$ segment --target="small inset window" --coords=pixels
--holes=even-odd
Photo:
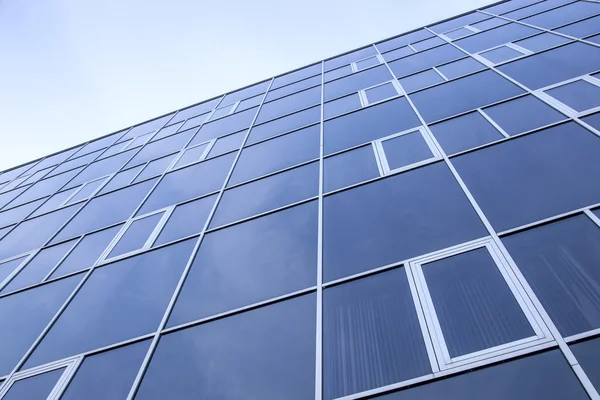
[[[194,163],[205,159],[211,148],[215,140],[212,141],[201,143],[197,145],[183,150],[183,151],[175,163],[171,168],[171,170],[180,168]]]
[[[451,40],[454,40],[462,38],[471,35],[480,31],[479,29],[466,25],[467,26],[457,28],[450,31],[443,33],[445,34],[442,35]]]
[[[148,133],[134,138],[129,141],[121,151],[138,147],[143,145],[149,140],[152,135],[153,131],[152,133]]]
[[[109,177],[103,177],[98,179],[91,181],[81,185],[79,189],[69,198],[65,201],[64,205],[72,204],[91,197],[95,195],[102,187],[108,178]]]
[[[566,111],[573,116],[578,116],[582,113],[587,112],[593,112],[600,109],[600,80],[589,76],[574,80],[568,83],[562,83],[549,89],[544,89],[543,92],[545,95],[549,95],[554,103],[558,101],[558,105],[561,109]]]
[[[509,43],[492,49],[481,52],[473,56],[488,65],[494,66],[501,63],[518,58],[525,55],[532,54],[532,52],[526,49],[520,47],[511,43]]]
[[[381,64],[381,60],[379,56],[378,55],[374,55],[357,61],[350,64],[353,72],[357,72],[377,65]]]
[[[390,81],[368,88],[359,91],[359,94],[363,107],[387,100],[391,98],[395,97],[401,94],[401,89],[399,89],[395,81]]]
[[[234,113],[239,103],[239,102],[240,101],[220,106],[216,109],[210,117],[209,120],[211,121]]]
[[[419,128],[398,133],[379,140],[375,142],[375,146],[383,174],[387,174],[399,172],[410,169],[441,159],[441,155],[435,146],[428,133],[423,128]]]

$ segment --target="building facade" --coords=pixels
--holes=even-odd
[[[323,399],[380,397],[388,399],[597,399],[600,384],[600,290],[600,142],[600,1],[516,0],[504,2],[392,38],[235,91],[7,171],[0,174],[0,399]]]

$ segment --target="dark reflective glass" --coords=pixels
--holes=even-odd
[[[269,86],[271,80],[267,80],[253,85],[237,91],[227,94],[224,98],[221,104],[226,104],[231,103],[260,94],[265,92]]]
[[[512,23],[500,26],[459,40],[455,42],[457,45],[471,53],[478,53],[478,52],[529,36],[539,33],[541,32],[537,29],[515,23]]]
[[[537,52],[545,50],[551,47],[554,47],[565,43],[571,40],[548,32],[545,32],[526,39],[523,39],[514,43],[533,52]]]
[[[552,29],[565,24],[600,13],[600,4],[583,1],[578,1],[573,3],[524,19],[522,22],[548,29]]]
[[[338,68],[337,69],[326,72],[325,73],[323,77],[324,78],[324,82],[328,82],[333,80],[353,73],[352,67],[350,65],[346,65],[346,66]]]
[[[499,70],[533,90],[537,89],[598,70],[600,67],[600,48],[578,42],[575,42],[547,51],[530,56],[498,67]],[[547,68],[548,65],[552,65],[552,68]]]
[[[195,143],[199,143],[219,137],[224,136],[248,128],[253,120],[258,109],[258,106],[220,119],[203,125],[193,139]]]
[[[139,172],[143,169],[144,165],[139,165],[139,166],[122,171],[116,174],[101,190],[98,194],[103,194],[107,192],[112,190],[119,189],[129,184]]]
[[[416,51],[422,51],[439,45],[444,43],[446,42],[442,39],[438,37],[433,37],[419,42],[413,43],[412,46]]]
[[[318,63],[286,74],[275,78],[271,87],[271,90],[287,85],[294,82],[302,80],[321,73],[321,63]]]
[[[7,393],[3,396],[3,400],[46,400],[52,391],[54,387],[63,373],[65,368],[58,369],[15,381]]]
[[[496,230],[501,231],[519,226],[585,206],[597,203],[600,199],[600,186],[590,185],[586,178],[600,172],[600,160],[597,155],[600,150],[600,139],[582,127],[574,123],[567,123],[460,156],[453,159],[453,163],[472,194]]]
[[[458,77],[464,75],[481,70],[486,68],[483,64],[470,57],[466,58],[445,64],[436,68],[448,79],[453,79]]]
[[[321,84],[321,76],[319,72],[319,75],[297,82],[281,88],[269,91],[265,99],[265,102],[272,101],[302,90]]]
[[[557,29],[558,32],[572,36],[580,38],[584,37],[600,32],[600,16],[597,16]]]
[[[503,138],[504,136],[478,112],[477,111],[439,123],[430,126],[431,131],[443,149],[448,154],[453,154],[489,143]]]
[[[314,159],[319,157],[320,129],[319,124],[314,126],[293,132],[243,149],[228,184],[230,186],[254,178]]]
[[[12,272],[24,262],[27,257],[27,255],[19,258],[13,259],[9,261],[1,262],[0,265],[0,282],[4,281]]]
[[[121,229],[122,225],[118,225],[113,227],[84,236],[83,238],[60,264],[58,268],[54,271],[50,277],[52,279],[90,267],[95,263],[112,240]]]
[[[600,113],[596,113],[583,118],[582,117],[582,121],[583,121],[591,126],[596,129],[600,131]]]
[[[364,71],[358,72],[346,77],[333,81],[329,82],[324,85],[324,100],[326,101],[352,93],[390,80],[393,78],[385,65],[381,65]]]
[[[600,339],[596,337],[585,341],[573,344],[570,347],[574,355],[586,374],[597,390],[600,388]]]
[[[247,144],[252,144],[264,139],[268,138],[290,131],[309,125],[316,122],[319,122],[321,113],[320,106],[316,106],[269,122],[259,125],[253,127],[250,133]]]
[[[117,171],[135,154],[135,150],[130,150],[109,158],[94,162],[88,166],[68,184],[69,187],[94,180],[95,179],[108,175]]]
[[[151,138],[151,141],[156,141],[168,136],[172,135],[178,131],[182,124],[181,122],[169,126],[162,129],[155,135]]]
[[[153,246],[162,244],[200,232],[203,228],[206,222],[208,216],[213,207],[217,195],[213,195],[197,200],[177,206],[163,228]]]
[[[215,227],[287,205],[318,195],[319,175],[319,168],[318,161],[310,164],[299,167],[248,183],[225,191],[220,201],[210,226]]]
[[[395,400],[417,400],[443,398],[447,400],[482,399],[491,400],[527,400],[535,398],[560,399],[589,399],[587,395],[573,371],[559,350],[552,350],[546,352],[516,359],[485,368],[414,387],[379,397],[380,399]]]
[[[477,12],[473,12],[459,17],[428,27],[433,31],[439,34],[466,25],[476,23],[489,18],[489,16],[485,14]]]
[[[314,88],[305,90],[273,101],[268,103],[264,103],[261,108],[257,118],[256,123],[261,123],[293,112],[320,103],[321,99],[321,87],[316,87]]]
[[[433,34],[427,30],[422,29],[417,31],[413,32],[376,44],[377,48],[383,53],[400,47],[405,45],[419,41],[433,36]]]
[[[52,194],[58,190],[76,175],[81,170],[79,169],[74,170],[39,181],[31,186],[23,193],[10,203],[11,207],[38,199]]]
[[[326,197],[324,201],[324,245],[323,254],[324,280],[329,281],[471,240],[486,235],[486,231],[451,173],[442,162],[396,175]]]
[[[135,250],[141,249],[149,238],[164,213],[161,212],[133,221],[110,252],[107,258],[115,257]]]
[[[172,154],[172,155],[155,160],[151,161],[146,165],[142,171],[135,179],[132,183],[136,183],[148,179],[162,175],[171,164],[177,155],[178,154]]]
[[[431,122],[511,97],[523,93],[522,89],[492,71],[488,70],[427,89],[416,93],[410,97],[426,122]],[[464,96],[464,93],[469,93],[469,96]],[[487,90],[480,90],[483,86]]]
[[[46,200],[45,198],[22,205],[18,206],[2,212],[0,212],[0,227],[11,225],[20,221],[25,218],[30,214]]]
[[[0,242],[0,259],[6,258],[26,252],[40,247],[47,242],[56,231],[80,208],[80,205],[77,205],[65,208],[23,222],[16,227],[3,238]]]
[[[513,135],[540,127],[566,119],[564,115],[540,100],[530,95],[528,95],[484,109],[483,111],[490,117],[509,135]]]
[[[373,87],[365,90],[365,96],[369,104],[371,104],[385,100],[398,95],[398,93],[396,89],[392,83],[389,82],[384,84]]]
[[[393,134],[420,125],[419,121],[406,99],[402,97],[370,107],[324,122],[324,149],[326,155],[357,145]]]
[[[405,271],[400,268],[327,289],[323,292],[323,351],[324,397],[328,399],[335,398],[410,379],[431,373],[431,368]]]
[[[464,57],[465,54],[448,43],[447,45],[441,46],[418,53],[389,63],[390,67],[396,76],[399,78],[430,68],[434,66],[452,61]]]
[[[358,93],[355,93],[350,95],[328,102],[324,104],[324,120],[341,114],[361,108],[362,106]]]
[[[424,138],[419,131],[404,134],[381,142],[389,168],[393,170],[423,161],[434,156]]]
[[[324,191],[327,192],[377,177],[380,175],[372,145],[371,144],[330,157],[324,159]]]
[[[220,189],[223,185],[234,158],[235,154],[229,154],[206,161],[168,173],[163,178],[155,189],[144,203],[138,214],[139,215],[187,200],[207,194]],[[189,182],[196,182],[190,186]]]
[[[419,89],[436,84],[437,83],[444,82],[444,79],[436,72],[432,69],[408,76],[399,80],[399,81],[403,88],[407,92],[412,92]]]
[[[42,282],[42,281],[74,245],[76,241],[72,240],[64,243],[43,249],[38,253],[34,257],[16,277],[12,279],[8,285],[2,289],[2,293],[6,293],[32,285]]]
[[[480,53],[480,55],[487,59],[489,61],[495,64],[501,63],[515,58],[523,55],[524,54],[512,48],[506,46],[502,46],[491,50]]]
[[[155,131],[165,125],[171,118],[174,114],[170,114],[135,126],[126,133],[120,140],[136,137],[147,133],[151,133]]]
[[[207,234],[204,239],[169,320],[169,326],[173,326],[262,301],[316,285],[317,243],[317,203],[313,201],[275,213]]]
[[[133,212],[154,185],[156,180],[150,180],[116,191],[92,199],[82,209],[60,232],[53,240],[54,243],[66,239],[78,236],[85,233],[116,223],[127,220],[131,216]]]
[[[564,337],[600,328],[600,273],[597,267],[600,262],[600,230],[585,214],[570,218],[508,236],[503,238],[503,242],[559,331]]]
[[[600,86],[598,86],[583,80],[579,80],[546,91],[546,93],[550,95],[575,110],[581,112],[595,107],[600,106]]]
[[[414,54],[415,52],[414,50],[407,46],[403,46],[405,47],[402,47],[384,54],[383,55],[384,59],[389,62],[397,59],[403,57]]]
[[[341,56],[328,60],[324,61],[324,70],[327,71],[337,68],[355,61],[363,59],[367,57],[372,56],[376,54],[376,50],[372,45],[367,47],[363,48]]]
[[[222,137],[216,140],[209,153],[207,157],[214,157],[239,149],[248,131],[242,131],[237,133]]]
[[[86,357],[77,371],[60,399],[65,400],[97,400],[122,399],[126,398],[151,342],[147,340]]]
[[[26,362],[24,369],[42,364],[153,332],[157,329],[194,246],[196,239],[192,239],[122,260],[96,269],[82,287]]]
[[[219,102],[221,97],[214,99],[187,108],[179,111],[173,118],[169,123],[172,124],[176,122],[184,121],[184,120],[197,115],[207,113],[211,111],[214,107]]]
[[[165,335],[161,338],[135,399],[164,399],[169,398],[181,400],[202,398],[213,399],[246,399],[267,400],[294,399],[303,400],[314,397],[315,363],[315,296],[310,294]]]
[[[190,139],[194,133],[193,130],[189,130],[158,141],[149,143],[128,162],[127,167],[131,167],[155,159],[159,158],[182,149]]]
[[[0,299],[0,313],[1,317],[0,332],[0,338],[3,344],[2,357],[0,357],[0,374],[5,375],[9,373],[23,356],[78,284],[83,276],[79,275],[67,278],[4,297]]]

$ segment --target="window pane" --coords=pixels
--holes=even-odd
[[[319,174],[319,164],[315,162],[233,188],[225,191],[220,201],[210,226],[215,227],[300,201],[318,195]]]
[[[153,215],[135,220],[131,224],[115,246],[111,251],[107,258],[111,258],[120,255],[142,248],[148,239],[164,213],[153,214]]]
[[[548,105],[533,96],[528,95],[523,97],[506,102],[484,109],[484,112],[489,116],[506,132],[510,135],[514,135],[566,119],[565,116]]]
[[[431,122],[511,97],[523,93],[523,90],[494,72],[488,70],[449,82],[416,93],[410,97],[426,122]],[[487,90],[478,90],[484,86]],[[464,93],[469,93],[469,96],[464,96]]]
[[[540,32],[539,30],[526,26],[515,23],[511,23],[506,25],[505,25],[476,34],[459,40],[455,42],[457,45],[471,53],[475,53],[510,42],[529,36],[533,35]]]
[[[102,189],[99,193],[102,194],[106,193],[112,190],[119,189],[129,184],[136,175],[143,169],[144,165],[141,165],[136,167],[122,171],[116,174]]]
[[[479,54],[491,62],[496,64],[518,57],[524,54],[507,46],[502,46]]]
[[[600,113],[596,113],[583,118],[582,119],[582,120],[597,130],[600,130]]]
[[[453,154],[489,143],[505,137],[477,111],[439,123],[430,126],[431,131],[443,149],[448,154]]]
[[[404,269],[397,269],[324,290],[323,298],[323,319],[324,397],[328,399],[335,398],[410,379],[430,373],[431,369],[422,334],[408,282]]]
[[[347,77],[332,81],[324,85],[324,100],[326,101],[352,93],[357,91],[392,79],[393,78],[387,68],[383,65],[356,73]]]
[[[67,278],[4,297],[0,299],[0,315],[2,315],[2,324],[0,324],[0,339],[3,344],[2,356],[0,360],[0,374],[5,375],[9,373],[37,338],[80,281],[83,276],[79,275]]]
[[[255,126],[252,129],[247,144],[252,144],[262,140],[287,132],[309,125],[316,122],[320,121],[320,105],[300,112],[289,115],[267,123]]]
[[[261,103],[263,98],[263,94],[259,94],[259,95],[240,101],[240,102],[235,110],[235,112],[240,112],[257,106]]]
[[[542,51],[547,49],[570,41],[571,40],[554,34],[545,32],[535,36],[515,42],[518,45],[531,51],[536,52]]]
[[[600,150],[600,139],[575,123],[567,123],[460,156],[453,159],[453,164],[491,223],[498,232],[509,229],[598,202],[600,198],[600,187],[589,184],[589,180],[584,178],[600,173],[600,160],[597,155]],[[560,160],[555,156],[560,153]]]
[[[207,194],[220,189],[223,184],[234,158],[234,154],[229,154],[171,172],[165,175],[159,184],[144,203],[142,207],[138,212],[139,215],[187,200]],[[196,182],[190,186],[189,182]]]
[[[414,54],[415,52],[414,50],[407,46],[394,50],[383,54],[384,59],[388,62],[395,60],[399,58]]]
[[[271,80],[267,80],[234,92],[227,94],[223,100],[223,104],[231,103],[240,100],[257,95],[257,94],[264,93],[267,89]]]
[[[327,119],[341,114],[361,108],[362,106],[358,93],[356,93],[328,102],[324,104],[324,118]]]
[[[523,20],[523,22],[544,28],[551,29],[589,16],[600,13],[600,5],[583,1],[578,1],[571,4],[545,12]]]
[[[88,182],[101,177],[108,175],[117,171],[135,154],[135,150],[131,150],[119,154],[109,158],[94,162],[88,166],[77,176],[73,180],[69,182],[69,186],[73,186],[82,183]]]
[[[340,188],[371,179],[379,176],[379,170],[376,161],[372,145],[367,145],[362,147],[329,157],[324,159],[324,191],[327,192]]]
[[[413,132],[382,141],[382,145],[390,170],[394,170],[400,168],[434,157],[428,145],[419,131]]]
[[[600,283],[600,274],[597,267],[600,262],[600,229],[584,215],[580,215],[508,236],[502,239],[513,258],[562,335],[568,336],[600,328],[600,291],[597,287]]]
[[[232,107],[236,104],[226,104],[224,103],[218,107],[213,113],[210,117],[210,120],[214,120],[224,116],[229,115],[232,109]]]
[[[466,28],[462,27],[457,29],[447,32],[444,33],[445,36],[453,40],[457,39],[473,34],[474,32]]]
[[[453,176],[442,162],[396,175],[326,197],[324,201],[324,272],[324,280],[328,281],[386,265],[391,263],[467,241],[486,235],[486,231]]]
[[[41,199],[36,201],[19,206],[2,212],[0,212],[0,227],[11,225],[16,223],[27,217],[34,210],[43,203],[45,199]]]
[[[22,187],[5,193],[0,194],[0,207],[4,207],[5,205],[9,203],[15,198],[27,189]]]
[[[199,161],[202,157],[205,151],[208,146],[208,142],[207,144],[199,145],[186,149],[180,158],[178,159],[173,168],[177,168],[186,165]]]
[[[170,122],[171,123],[179,122],[191,117],[201,114],[209,112],[214,108],[220,99],[219,97],[215,99],[211,100],[187,108],[179,111],[173,118]]]
[[[307,128],[254,145],[243,149],[229,182],[229,186],[301,163],[312,159],[319,158],[320,126],[316,125]]]
[[[255,107],[223,118],[206,124],[201,127],[194,138],[194,143],[199,143],[240,131],[249,127],[259,107]]]
[[[181,123],[177,123],[161,129],[158,133],[151,138],[151,141],[156,141],[171,135],[177,132],[181,126],[183,124]]]
[[[261,123],[298,110],[320,103],[321,99],[321,87],[316,87],[314,88],[305,90],[268,103],[264,103],[257,118],[256,123]]]
[[[247,131],[243,131],[223,137],[216,140],[209,153],[208,157],[215,157],[227,153],[231,151],[238,150],[242,144],[243,140],[247,133]]]
[[[0,263],[0,282],[4,281],[12,272],[24,262],[27,257],[28,256],[24,256],[22,257]]]
[[[425,29],[422,29],[417,31],[406,34],[383,42],[376,44],[381,52],[386,52],[410,43],[413,43],[433,36],[433,34]]]
[[[557,28],[557,32],[563,33],[572,36],[580,38],[584,37],[600,32],[600,16],[596,16],[558,29]],[[595,12],[600,12],[599,10]]]
[[[389,63],[390,67],[396,76],[399,78],[427,69],[437,65],[441,64],[461,58],[465,57],[465,54],[451,45],[448,44],[424,51]]]
[[[86,199],[95,193],[96,190],[105,182],[107,178],[97,180],[86,183],[73,197],[69,199],[67,204],[74,203]]]
[[[146,133],[150,133],[155,131],[165,125],[171,118],[173,114],[165,116],[135,126],[124,135],[121,140],[128,138],[132,138]]]
[[[154,246],[162,244],[200,232],[203,228],[216,199],[216,195],[212,195],[204,198],[180,205],[175,208],[154,244]]]
[[[365,94],[367,99],[370,104],[385,100],[398,95],[398,93],[392,83],[388,83],[381,85],[365,90]]]
[[[272,85],[272,89],[278,88],[283,86],[321,73],[321,63],[317,63],[312,65],[284,75],[275,78]]]
[[[319,72],[319,75],[306,79],[284,87],[275,90],[271,90],[268,94],[265,100],[266,102],[281,98],[288,95],[311,87],[317,85],[321,85],[321,76]]]
[[[451,358],[461,356],[533,336],[535,333],[487,249],[480,248],[425,264],[421,267],[449,354]]]
[[[361,70],[380,64],[379,59],[375,56],[371,56],[371,57],[357,61],[355,62],[357,70]]]
[[[441,44],[445,43],[446,42],[442,39],[438,37],[434,37],[415,43],[411,44],[415,50],[420,51],[428,49]]]
[[[45,400],[49,395],[63,373],[65,368],[54,370],[36,375],[28,378],[17,380],[11,387],[7,393],[3,396],[3,400],[22,400],[26,399],[31,400]]]
[[[180,131],[184,131],[193,132],[192,129],[194,129],[206,122],[208,117],[209,117],[209,113],[205,113],[194,117],[189,119],[181,126]]]
[[[182,149],[190,139],[194,132],[190,130],[169,137],[155,142],[152,142],[147,145],[140,151],[133,158],[127,165],[127,167],[131,167],[155,159],[159,158]]]
[[[317,241],[317,203],[313,201],[275,213],[207,234],[204,239],[169,320],[169,326],[173,326],[262,301],[316,285]],[[235,250],[230,246],[235,242]]]
[[[143,399],[165,399],[169,398],[181,400],[203,398],[281,400],[279,399],[304,400],[314,396],[315,364],[315,298],[312,294],[271,305],[162,336],[136,397]]]
[[[574,82],[545,91],[546,93],[579,112],[587,110],[595,107],[600,106],[600,87],[583,80],[579,80]]]
[[[11,206],[14,206],[35,200],[52,194],[57,191],[62,187],[78,173],[80,169],[74,170],[39,181],[31,186],[22,194],[10,203]]]
[[[428,27],[433,31],[437,33],[441,33],[469,24],[475,23],[489,18],[489,16],[481,13],[476,12],[472,12],[472,13],[451,19],[451,20],[439,23],[435,25]]]
[[[439,83],[445,80],[436,72],[432,69],[412,75],[408,76],[399,80],[402,87],[406,92],[412,92],[419,89]]]
[[[329,120],[324,123],[324,149],[326,155],[354,146],[387,136],[420,125],[419,121],[405,98],[399,98],[375,106],[366,108],[344,116]]]
[[[122,260],[96,269],[58,319],[27,361],[24,368],[28,368],[108,345],[153,332],[157,329],[172,295],[176,285],[194,247],[195,239],[183,242]]]
[[[376,50],[372,45],[367,47],[363,48],[341,56],[325,61],[324,66],[326,71],[328,71],[350,63],[376,54]]]
[[[600,388],[600,362],[599,364],[600,356],[600,338],[594,338],[585,341],[573,344],[570,347],[577,360],[590,380],[596,388]]]
[[[324,73],[324,82],[328,82],[333,80],[353,73],[352,69],[350,65],[347,65],[334,70],[332,70]]]
[[[126,398],[151,342],[147,340],[86,357],[78,369],[61,398],[61,400],[102,400]]]
[[[177,155],[178,154],[172,154],[172,155],[155,160],[151,161],[146,165],[141,173],[134,179],[133,183],[137,183],[148,179],[162,175],[171,164]]]

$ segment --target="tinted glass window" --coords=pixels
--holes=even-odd
[[[347,77],[332,81],[324,85],[324,100],[326,101],[349,94],[368,87],[391,80],[393,78],[386,66],[383,65],[356,73]]]
[[[181,110],[176,114],[170,122],[171,123],[179,122],[191,117],[211,111],[218,102],[219,102],[220,98],[215,98],[217,99],[210,100],[194,106]]]
[[[425,50],[438,45],[445,43],[446,42],[442,39],[438,37],[434,37],[415,43],[411,44],[415,50],[420,51]]]
[[[546,32],[526,39],[523,39],[514,43],[529,50],[535,52],[542,51],[547,49],[570,41],[569,39],[550,33]]]
[[[442,65],[436,68],[447,78],[451,79],[477,71],[482,70],[486,68],[483,64],[470,57],[459,60],[446,64]]]
[[[600,113],[596,113],[583,118],[582,119],[583,121],[591,126],[597,130],[600,130]]]
[[[413,43],[433,36],[433,34],[425,29],[422,29],[417,31],[407,34],[376,44],[377,48],[382,52],[386,52],[410,43]]]
[[[365,90],[365,96],[369,104],[371,104],[385,100],[398,95],[398,93],[396,89],[392,83],[389,82],[384,84],[373,87]]]
[[[130,151],[124,152],[112,157],[107,158],[93,163],[87,167],[69,183],[69,186],[73,186],[78,184],[83,183],[108,175],[117,171],[135,154],[135,149]]]
[[[427,50],[411,56],[405,57],[396,61],[389,63],[390,68],[398,78],[418,72],[456,59],[463,58],[465,54],[451,45],[446,45]]]
[[[47,398],[63,373],[65,368],[59,369],[39,374],[28,378],[17,380],[11,387],[7,393],[3,396],[3,400],[22,400],[26,399],[35,400],[43,400]]]
[[[433,157],[435,157],[422,135],[419,131],[404,134],[381,142],[389,168],[393,170],[411,165]]]
[[[475,23],[489,18],[488,15],[476,12],[473,12],[466,15],[454,18],[448,21],[437,24],[429,27],[431,30],[437,33],[443,33],[456,28],[469,24]]]
[[[328,71],[350,63],[376,54],[376,50],[373,46],[369,46],[362,49],[354,51],[350,53],[325,61],[324,65],[325,71]]]
[[[456,153],[486,144],[503,138],[504,136],[478,112],[474,112],[439,123],[430,126],[431,131],[443,149],[448,154]]]
[[[324,159],[324,191],[327,192],[377,177],[380,175],[372,145],[368,145],[329,157]]]
[[[262,82],[240,90],[234,92],[226,95],[221,104],[226,104],[230,103],[260,94],[265,92],[269,86],[271,80],[267,80]]]
[[[257,118],[256,123],[261,123],[298,110],[320,103],[321,99],[321,89],[319,86],[314,88],[305,90],[268,103],[263,104]]]
[[[165,125],[171,118],[173,114],[165,116],[137,125],[132,128],[123,136],[121,140],[134,137],[139,136],[143,134],[153,132]]]
[[[152,161],[147,164],[142,171],[135,179],[133,183],[141,182],[141,181],[162,175],[172,163],[175,158],[177,154],[172,155],[155,160]]]
[[[213,195],[180,205],[176,207],[163,228],[154,244],[155,246],[162,244],[200,232],[203,228],[206,222],[208,216],[213,207],[217,195]]]
[[[101,190],[98,194],[103,194],[109,191],[121,188],[129,184],[139,173],[143,169],[144,165],[141,165],[136,167],[125,170],[117,173]]]
[[[583,1],[578,1],[571,4],[539,14],[523,20],[524,23],[535,25],[543,28],[550,29],[587,17],[595,14],[600,13],[600,5],[594,3]]]
[[[564,27],[556,30],[559,32],[572,36],[581,38],[587,36],[600,32],[600,16],[596,16],[574,24],[568,25]]]
[[[255,107],[223,118],[213,122],[208,123],[202,126],[194,138],[194,142],[198,143],[236,132],[249,127],[259,107]]]
[[[31,186],[27,190],[14,200],[12,201],[11,206],[15,206],[21,204],[32,201],[41,197],[47,196],[52,194],[58,190],[76,175],[81,170],[79,169],[74,170],[39,181]]]
[[[481,57],[482,56],[492,63],[496,64],[504,62],[515,58],[523,55],[524,54],[512,48],[506,46],[502,46],[491,50],[480,53]]]
[[[277,99],[288,95],[311,87],[317,85],[321,85],[321,76],[319,72],[319,75],[306,79],[284,87],[275,90],[271,90],[267,95],[265,101],[269,101]]]
[[[346,66],[338,68],[334,70],[329,71],[324,73],[324,82],[328,82],[333,80],[350,74],[353,73],[352,67],[350,65],[346,65]]]
[[[43,203],[45,199],[41,199],[36,201],[10,209],[6,211],[0,212],[0,227],[2,227],[13,224],[20,221],[29,215],[34,210]]]
[[[127,167],[131,167],[166,155],[181,150],[190,139],[194,132],[190,130],[169,137],[158,141],[147,144],[127,165]]]
[[[600,105],[600,86],[598,86],[583,80],[579,80],[546,91],[546,93],[579,112],[587,110],[596,107]]]
[[[600,339],[596,338],[571,345],[570,347],[577,360],[584,370],[589,378],[596,388],[600,387]]]
[[[114,257],[133,251],[140,249],[143,247],[164,213],[157,213],[146,217],[138,219],[132,222],[116,244],[112,249],[107,257],[108,258]]]
[[[398,49],[391,51],[387,53],[383,54],[384,59],[389,62],[397,59],[403,57],[410,55],[415,53],[415,52],[411,47],[405,46]]]
[[[459,40],[455,42],[457,45],[471,53],[475,53],[509,42],[539,33],[539,30],[526,26],[514,23],[511,23],[470,36]]]
[[[410,92],[429,86],[433,85],[437,83],[443,82],[444,80],[439,74],[432,69],[408,76],[399,80],[403,88],[406,92]]]
[[[320,119],[320,105],[306,110],[283,117],[270,122],[253,127],[250,133],[247,144],[252,144],[262,140],[290,131],[306,126],[319,121]]]
[[[155,141],[171,135],[177,132],[182,125],[182,123],[177,123],[172,125],[171,125],[160,130],[156,135],[152,136],[151,141]],[[104,153],[103,156],[105,155]]]
[[[223,137],[216,140],[211,149],[208,156],[210,157],[214,157],[239,149],[248,131],[243,131]]]
[[[275,78],[271,87],[271,89],[279,88],[280,87],[321,73],[321,63],[318,63],[281,76]]]
[[[324,117],[325,119],[329,118],[351,111],[361,108],[362,104],[360,100],[359,96],[357,93],[350,95],[331,101],[324,104]]]

